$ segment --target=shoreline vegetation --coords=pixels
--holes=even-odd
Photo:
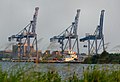
[[[100,66],[98,65],[91,66],[93,65],[91,65],[87,67],[83,67],[83,73],[81,77],[80,78],[78,74],[81,74],[79,73],[75,73],[75,72],[72,74],[63,79],[62,77],[57,71],[53,70],[49,70],[45,72],[40,72],[36,70],[36,66],[30,66],[28,65],[22,66],[18,64],[15,65],[11,67],[7,70],[3,70],[1,66],[0,67],[0,82],[120,82],[120,67],[118,64],[117,66],[113,65],[110,68],[107,64],[105,65]]]
[[[86,64],[120,64],[120,54],[118,53],[109,53],[106,51],[104,51],[100,54],[94,55],[85,59],[83,63]]]

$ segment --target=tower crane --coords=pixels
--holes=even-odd
[[[95,53],[97,56],[98,52],[98,51],[101,45],[102,45],[103,49],[103,51],[105,51],[104,40],[103,28],[103,24],[104,14],[105,10],[102,10],[101,13],[100,18],[100,22],[95,31],[93,35],[90,35],[88,34],[84,37],[80,39],[81,42],[88,41],[88,55],[91,55],[92,52],[91,52],[93,49],[94,47],[95,49],[94,55]],[[92,41],[92,42],[91,43],[91,41]],[[98,43],[98,41],[99,41],[99,42]]]
[[[58,35],[51,38],[50,37],[50,42],[58,41],[56,42],[60,43],[61,46],[60,46],[62,53],[65,51],[67,46],[69,47],[69,50],[73,50],[73,49],[75,46],[76,45],[77,50],[77,54],[79,54],[79,47],[78,36],[77,31],[79,18],[80,10],[79,8],[77,11],[77,13],[75,17],[74,22],[72,22],[72,24],[66,29],[61,33]],[[73,39],[74,41],[72,45],[72,43]]]
[[[37,47],[37,38],[36,29],[36,25],[38,13],[39,7],[36,7],[35,10],[35,12],[33,16],[33,20],[31,21],[30,22],[27,26],[26,24],[26,28],[25,26],[21,31],[16,34],[9,37],[8,38],[9,41],[16,40],[17,44],[17,54],[19,58],[21,58],[26,55],[29,56],[31,51],[31,43],[33,48],[33,45],[35,42],[36,46],[36,54],[38,50]],[[27,48],[25,48],[26,45]]]

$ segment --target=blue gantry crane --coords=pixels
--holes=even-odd
[[[79,47],[78,36],[77,32],[79,17],[80,9],[78,9],[77,12],[77,14],[76,14],[74,22],[72,22],[72,25],[71,25],[61,33],[58,35],[51,38],[50,37],[50,42],[53,42],[57,40],[58,44],[59,42],[61,46],[60,46],[62,53],[64,52],[67,47],[67,45],[69,50],[73,50],[76,44],[77,48],[76,46],[77,50],[77,54],[79,54]]]
[[[98,51],[102,45],[103,49],[103,51],[105,51],[104,42],[104,37],[103,30],[103,26],[104,14],[105,10],[102,10],[101,13],[100,18],[100,22],[95,31],[93,35],[86,34],[86,36],[85,37],[80,39],[81,42],[88,41],[88,46],[84,46],[84,47],[88,47],[88,55],[96,54],[97,56],[98,52]],[[92,42],[91,43],[91,41],[92,41]],[[98,41],[99,41],[99,42],[98,43]]]
[[[31,51],[31,47],[33,47],[33,44],[36,44],[36,54],[38,50],[37,47],[37,41],[36,26],[37,18],[39,7],[36,7],[35,10],[35,12],[33,16],[33,20],[31,21],[30,22],[26,27],[25,27],[18,33],[9,37],[8,38],[9,41],[16,40],[17,44],[17,54],[19,58],[21,58],[26,55],[27,56],[29,56]]]

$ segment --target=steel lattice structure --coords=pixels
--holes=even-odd
[[[33,20],[31,21],[30,22],[26,27],[25,27],[18,33],[9,37],[8,38],[9,41],[16,40],[17,44],[17,53],[20,59],[21,58],[24,56],[30,56],[31,51],[32,51],[31,47],[34,47],[33,43],[34,44],[36,45],[36,55],[38,50],[37,48],[37,40],[36,25],[37,19],[39,7],[36,7],[35,10],[35,12],[33,16]],[[25,48],[26,45],[26,50]]]
[[[103,47],[103,51],[105,51],[104,42],[104,37],[103,30],[103,26],[104,14],[105,10],[102,10],[101,13],[100,18],[100,22],[95,31],[93,35],[91,35],[87,34],[85,37],[80,39],[81,42],[88,41],[88,55],[96,54],[97,56],[98,52],[98,51],[100,48],[101,45]]]
[[[74,22],[72,22],[72,25],[71,25],[61,33],[58,35],[51,38],[50,37],[50,42],[53,42],[57,40],[58,43],[60,43],[61,47],[60,46],[62,53],[66,50],[68,44],[68,48],[70,51],[71,49],[72,51],[76,44],[77,51],[77,54],[79,54],[79,47],[78,36],[77,31],[79,18],[80,10],[79,8],[77,11],[77,14],[76,14]]]

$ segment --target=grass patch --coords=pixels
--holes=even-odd
[[[78,76],[79,73],[76,74],[75,72],[67,79],[62,79],[58,72],[51,70],[53,71],[49,70],[48,72],[42,72],[36,71],[35,66],[31,66],[27,65],[26,66],[22,66],[18,64],[17,64],[13,66],[8,70],[7,71],[3,71],[1,65],[0,68],[0,82],[120,82],[120,66],[118,65],[119,66],[114,66],[114,65],[110,67],[106,66],[108,65],[99,66],[97,65],[93,66],[89,66],[86,68],[83,67],[83,75],[80,79]]]

